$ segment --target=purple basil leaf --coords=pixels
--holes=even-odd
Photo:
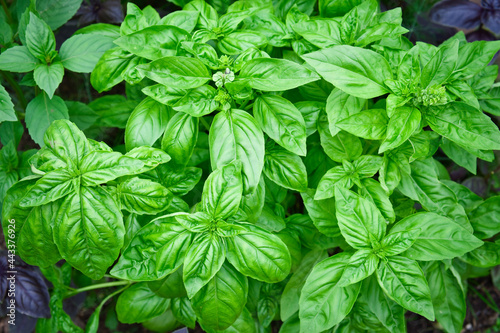
[[[466,38],[468,42],[480,41],[484,40],[485,41],[493,41],[497,40],[495,36],[490,32],[483,29],[479,29],[474,31],[467,34]]]
[[[50,318],[50,310],[49,306],[50,296],[47,287],[41,274],[38,269],[31,268],[20,270],[18,268],[16,276],[16,291],[15,298],[18,312],[34,317],[41,318]]]
[[[481,3],[482,7],[486,9],[490,9],[492,10],[496,9],[500,9],[500,0],[482,0]]]
[[[481,17],[481,20],[485,27],[492,31],[492,32],[496,34],[500,33],[500,10],[483,10]]]
[[[34,332],[38,318],[33,317],[26,315],[23,314],[19,312],[20,313],[16,313],[16,325],[10,325],[9,328],[9,333],[23,333]]]
[[[113,23],[120,23],[124,20],[124,16],[122,6],[120,0],[110,0],[102,2],[102,6],[100,11],[98,11],[98,22]]]
[[[480,21],[482,9],[479,5],[466,0],[443,0],[434,5],[430,12],[430,16],[431,20],[442,25],[467,29],[472,29],[478,27],[481,21]]]
[[[487,192],[487,186],[486,181],[482,178],[477,176],[473,176],[473,177],[468,178],[461,184],[468,188],[473,192],[479,196],[484,198],[486,196]]]

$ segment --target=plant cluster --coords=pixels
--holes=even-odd
[[[2,222],[7,241],[15,229],[16,251],[27,264],[38,266],[52,285],[49,305],[51,317],[38,319],[37,332],[82,332],[63,310],[63,300],[80,292],[108,286],[109,290],[87,323],[86,332],[98,331],[100,314],[108,300],[117,296],[115,310],[120,323],[138,323],[157,331],[170,331],[181,325],[193,328],[198,324],[207,332],[271,332],[271,322],[281,321],[280,332],[406,332],[405,311],[412,311],[440,324],[446,332],[460,332],[466,314],[467,279],[474,270],[500,265],[500,196],[483,199],[464,186],[452,181],[443,165],[433,157],[440,148],[448,158],[475,174],[478,160],[493,161],[500,146],[500,130],[487,114],[500,115],[500,87],[495,82],[499,67],[488,65],[500,47],[500,42],[467,42],[462,31],[439,46],[408,41],[399,8],[381,12],[377,0],[266,1],[176,1],[183,9],[162,17],[150,6],[141,9],[130,2],[121,26],[99,23],[82,28],[57,49],[53,31],[59,26],[33,3],[21,14],[18,31],[0,55],[0,68],[10,79],[16,78],[7,72],[24,73],[22,84],[35,87],[36,96],[24,106],[19,92],[16,110],[7,91],[0,86],[1,151],[0,162]],[[64,100],[55,94],[66,70],[90,74],[90,83],[96,91],[105,93],[125,80],[126,96],[108,94],[87,104]],[[95,140],[103,127],[122,128],[124,144],[114,146]],[[23,152],[15,151],[24,128],[16,119],[24,119],[29,135],[42,148]],[[80,289],[70,287],[71,278],[80,277]]]

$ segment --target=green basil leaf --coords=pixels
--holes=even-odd
[[[218,46],[219,50],[223,53],[229,55],[235,55],[240,54],[249,49],[254,48],[260,48],[266,45],[267,41],[266,37],[258,32],[248,31],[242,30],[244,31],[236,31],[229,34],[219,41]]]
[[[302,192],[301,195],[306,209],[309,215],[317,229],[326,236],[335,238],[341,236],[340,230],[338,225],[337,218],[335,214],[335,199],[315,200],[314,190],[309,190],[306,192]]]
[[[232,325],[226,329],[218,332],[229,333],[237,333],[241,332],[250,333],[257,333],[256,324],[253,317],[249,310],[245,307],[240,315]]]
[[[132,112],[139,102],[140,101],[128,100],[122,95],[107,95],[94,100],[88,104],[100,117],[98,121],[101,126],[108,127],[116,127],[126,129],[126,124]]]
[[[318,20],[301,21],[295,24],[292,27],[295,32],[314,45],[322,49],[328,48],[337,45],[342,44],[340,33],[340,25],[339,21],[331,19],[322,19]]]
[[[219,104],[215,99],[217,92],[215,89],[208,85],[204,85],[195,89],[190,90],[180,99],[174,105],[172,108],[177,111],[183,112],[189,114],[194,117],[200,117],[211,113],[216,110]]]
[[[119,185],[117,190],[121,204],[121,208],[133,213],[140,214],[156,214],[162,212],[170,205],[173,195],[170,191],[158,183],[136,177],[127,180],[120,184]]]
[[[91,150],[90,146],[83,132],[73,123],[67,120],[55,120],[52,124],[46,131],[44,139],[45,146],[53,155],[52,160],[61,160],[63,167],[77,168],[80,164],[85,155],[87,155]]]
[[[141,65],[137,67],[144,75],[156,82],[166,85],[171,85],[181,89],[185,89],[196,88],[204,84],[211,79],[211,74],[204,64],[199,59],[176,56],[169,56],[154,61],[148,64]]]
[[[326,112],[328,116],[328,120],[330,132],[331,135],[335,135],[342,129],[337,126],[338,123],[362,111],[366,103],[365,99],[353,96],[350,95],[337,88],[334,88],[328,97],[326,107]]]
[[[163,298],[157,295],[149,289],[146,283],[139,283],[132,286],[126,290],[118,297],[116,305],[116,313],[120,322],[130,324],[143,322],[149,319],[151,319],[160,315],[166,311],[170,304],[170,299]]]
[[[443,327],[447,332],[456,332],[462,329],[466,314],[466,304],[465,295],[457,278],[450,269],[447,269],[443,263],[436,262],[424,269],[425,277],[428,282],[430,290],[435,313],[436,319]]]
[[[369,109],[371,110],[362,111],[352,115],[347,118],[343,119],[336,123],[337,132],[340,130],[344,130],[356,136],[370,140],[380,140],[385,137],[389,121],[385,110],[381,109]],[[331,127],[331,120],[330,125]]]
[[[202,169],[194,167],[189,167],[182,169],[175,168],[167,163],[156,168],[149,173],[153,178],[152,179],[165,187],[176,196],[183,196],[190,192],[200,180],[202,175]]]
[[[421,79],[422,86],[425,88],[440,85],[446,82],[455,69],[457,63],[458,55],[459,42],[456,40],[451,43],[446,44],[442,44],[434,55],[424,66],[422,70]]]
[[[347,93],[354,96],[362,98],[374,98],[385,94],[389,92],[384,84],[385,80],[392,79],[392,71],[390,65],[384,57],[370,50],[344,45],[339,45],[326,49],[311,53],[303,56],[306,62],[314,68],[326,80]]]
[[[409,310],[423,316],[432,321],[435,320],[435,316],[428,284],[420,267],[416,261],[397,256],[387,258],[381,261],[380,265],[377,270],[377,277],[379,284],[386,294],[397,303]]]
[[[467,148],[486,150],[496,150],[500,149],[500,133],[497,126],[492,122],[490,118],[477,109],[462,102],[449,103],[444,106],[432,107],[426,115],[426,119],[433,130],[439,134],[456,143]]]
[[[74,177],[75,175],[63,169],[52,171],[47,173],[40,179],[36,183],[24,196],[20,203],[20,207],[38,206],[43,205],[61,198],[75,191],[79,184],[79,179]]]
[[[358,250],[350,257],[345,267],[341,277],[337,283],[337,287],[345,287],[356,283],[363,280],[372,275],[375,271],[377,267],[379,262],[379,258],[370,250]]]
[[[350,173],[346,172],[343,166],[337,166],[327,171],[321,179],[318,184],[317,190],[314,197],[315,200],[321,200],[330,198],[335,195],[335,188],[338,186],[349,189],[352,187],[353,183]]]
[[[469,231],[465,229],[456,222],[448,218],[432,213],[417,213],[405,218],[394,225],[387,236],[395,233],[420,229],[420,232],[411,248],[406,251],[405,255],[410,258],[424,261],[450,259],[461,256],[466,253],[475,249],[483,244],[481,240],[472,235]]]
[[[181,10],[183,11],[176,11],[172,12],[165,16],[160,20],[159,25],[165,25],[174,26],[178,28],[182,29],[190,33],[194,30],[198,21],[199,13],[196,11]]]
[[[269,283],[273,283],[278,282],[286,278],[290,272],[291,266],[291,259],[290,254],[285,244],[276,236],[250,224],[244,224],[249,230],[228,239],[228,246],[227,259],[241,273],[255,279]]]
[[[53,265],[61,260],[61,256],[53,240],[52,222],[54,214],[58,211],[59,205],[58,201],[45,205],[34,207],[30,212],[18,233],[17,245],[19,254],[25,262],[42,267],[47,267]]]
[[[26,46],[14,46],[0,53],[0,70],[20,73],[29,72],[35,69],[36,65],[40,62],[37,58],[32,55]]]
[[[59,96],[54,96],[51,100],[44,92],[30,101],[26,109],[26,125],[32,139],[42,147],[45,145],[43,140],[45,132],[49,127],[53,121],[60,119],[68,119],[69,117],[67,108],[63,100]]]
[[[317,131],[317,123],[319,116],[320,112],[325,109],[325,103],[321,102],[313,101],[305,101],[299,102],[294,104],[297,109],[301,112],[305,122],[306,128],[306,133],[307,137],[313,134]]]
[[[207,329],[222,330],[226,329],[235,323],[242,312],[247,299],[248,287],[248,282],[246,277],[239,273],[236,269],[226,262],[212,279],[191,299],[193,307],[201,325]]]
[[[137,5],[131,3],[127,3],[127,14],[120,27],[120,31],[121,35],[127,35],[132,33],[146,28],[151,25],[158,24],[160,19],[158,13],[150,6],[145,7],[143,12]]]
[[[285,188],[301,192],[307,189],[307,173],[306,168],[300,157],[280,147],[276,146],[266,151],[264,166],[263,172],[266,176],[277,184]]]
[[[386,222],[374,204],[349,190],[337,186],[335,190],[336,208],[336,214],[339,226],[343,236],[350,245],[357,249],[369,249],[374,246],[373,241],[381,241],[385,234],[386,226]]]
[[[411,137],[411,135],[419,128],[421,120],[421,113],[416,107],[400,107],[395,109],[394,113],[389,120],[387,127],[387,134],[379,149],[379,153],[382,153],[387,150],[393,149],[398,147]]]
[[[500,48],[500,44],[496,41],[474,41],[476,42],[467,43],[460,45],[459,54],[457,61],[457,67],[456,65],[454,76],[458,73],[461,76],[467,77],[478,73],[486,67],[491,61],[495,54]]]
[[[93,69],[90,77],[90,81],[93,87],[100,93],[109,90],[114,86],[123,81],[123,75],[128,69],[137,65],[137,57],[118,47],[105,51]]]
[[[246,112],[241,110],[232,109],[230,112],[221,112],[217,114],[212,123],[209,135],[211,164],[214,170],[230,163],[234,160],[241,160],[242,168],[242,176],[245,194],[252,193],[258,185],[264,164],[264,137],[262,131],[254,118]]]
[[[192,235],[172,217],[168,217],[155,220],[140,229],[133,237],[123,251],[118,261],[111,271],[111,274],[119,278],[135,281],[150,281],[160,279],[169,274],[176,271],[182,264],[192,239]]]
[[[195,238],[188,251],[184,263],[183,278],[188,297],[191,299],[210,281],[221,268],[225,260],[226,250],[223,240],[217,236],[209,233],[204,233]]]
[[[148,287],[156,294],[164,298],[174,298],[185,297],[187,294],[184,285],[182,277],[183,273],[182,266],[181,266],[171,274],[162,279],[148,282]]]
[[[383,188],[381,184],[377,181],[371,178],[365,178],[360,180],[363,187],[361,188],[359,193],[365,198],[373,202],[382,214],[384,218],[390,222],[394,222],[396,217],[393,206],[386,192]]]
[[[312,250],[305,255],[296,270],[288,281],[281,297],[280,306],[280,315],[282,320],[285,321],[299,311],[299,302],[301,291],[311,271],[316,264],[328,257],[326,251]]]
[[[136,173],[141,173],[155,168],[161,164],[167,163],[171,160],[170,156],[161,149],[153,148],[145,146],[141,146],[133,149],[124,155],[128,157],[134,158],[143,162],[144,164],[143,168],[139,169]]]
[[[327,114],[321,113],[318,122],[318,131],[320,135],[320,142],[326,154],[335,162],[341,162],[344,160],[352,161],[361,156],[363,150],[361,142],[357,137],[344,131],[339,131],[336,135],[332,136],[330,132],[326,115]]]
[[[55,49],[56,43],[54,35],[52,31],[48,25],[41,19],[34,14],[35,13],[30,12],[29,24],[27,25],[26,32],[26,45],[29,50],[31,54],[40,60],[44,61],[48,64],[52,60],[56,53]]]
[[[457,144],[445,138],[443,138],[442,142],[440,147],[447,156],[454,162],[459,165],[463,167],[474,174],[478,173],[477,172],[477,157]]]
[[[492,237],[500,232],[500,227],[498,223],[498,218],[500,215],[500,196],[497,196],[489,198],[478,206],[470,214],[470,221],[472,226],[474,230],[474,234],[481,239],[486,239]]]
[[[244,211],[247,215],[247,220],[251,223],[256,223],[260,217],[264,207],[265,201],[265,186],[264,179],[265,178],[261,177],[256,189],[252,192],[242,196],[242,200],[240,204],[240,209]]]
[[[171,156],[174,163],[184,167],[189,161],[194,150],[198,137],[198,126],[199,122],[198,118],[190,116],[189,114],[178,112],[168,121],[161,144],[163,150],[164,150]]]
[[[419,201],[426,210],[448,217],[458,223],[466,230],[473,231],[464,209],[458,202],[458,200],[454,192],[440,181],[437,173],[435,161],[431,158],[421,161],[417,160],[411,163],[410,175],[407,170],[402,172],[402,177],[401,182],[398,188],[404,195],[416,201]]]
[[[234,215],[238,210],[242,196],[243,185],[241,175],[241,164],[239,161],[235,161],[214,171],[207,179],[204,186],[201,202],[204,211],[211,215],[215,219],[219,218],[224,219]]]
[[[189,39],[189,34],[185,31],[177,27],[168,25],[158,25],[156,26],[152,26],[130,34],[121,37],[114,41],[115,44],[135,55],[151,60],[157,60],[166,57],[176,55],[181,42]]]
[[[336,17],[343,16],[355,7],[361,4],[365,0],[319,0],[318,6],[321,17]]]
[[[211,30],[217,26],[218,16],[217,11],[209,4],[202,0],[194,0],[185,5],[183,8],[184,11],[194,11],[199,12],[199,17],[198,22],[196,26],[199,30],[201,28]]]
[[[94,110],[87,105],[81,102],[75,101],[65,101],[67,107],[70,120],[76,124],[78,128],[82,130],[86,130],[95,124],[99,116]]]
[[[116,152],[98,151],[94,151],[85,156],[82,160],[80,166],[82,186],[93,186],[109,182],[110,181],[122,176],[134,174],[144,166],[143,162],[137,159],[122,155],[121,153]]]
[[[11,100],[10,96],[3,86],[0,83],[0,124],[5,121],[12,122],[13,122],[17,121],[17,117],[14,109],[14,105]],[[2,131],[4,130],[3,128]]]
[[[64,73],[64,68],[61,62],[55,62],[49,65],[45,64],[39,64],[35,67],[34,74],[34,79],[36,83],[41,89],[45,91],[50,99],[52,99],[55,91],[59,85],[62,81]]]
[[[405,310],[385,294],[378,284],[377,279],[374,274],[363,282],[357,303],[363,306],[363,311],[366,311],[370,316],[374,316],[380,322],[376,324],[378,325],[382,324],[389,332],[396,333],[402,333],[407,332],[405,314]]]
[[[75,35],[65,41],[60,48],[60,53],[61,61],[65,68],[77,73],[88,73],[92,72],[101,57],[108,50],[114,47],[113,42],[114,38],[95,34],[83,34],[79,35]]]
[[[475,214],[469,214],[474,210],[480,205],[482,204],[484,200],[465,186],[450,180],[441,180],[441,182],[450,188],[456,195],[459,203],[464,207],[467,214],[470,215],[470,220],[475,219]],[[473,229],[477,229],[474,226]]]
[[[299,110],[289,101],[282,97],[274,95],[262,95],[256,99],[254,107],[254,115],[264,132],[280,145],[291,152],[302,156],[306,156],[306,129],[304,120]]]
[[[491,242],[484,242],[483,245],[467,253],[459,259],[474,267],[489,268],[494,267],[500,265],[500,244]]]
[[[128,119],[125,134],[125,143],[127,151],[140,146],[152,146],[163,133],[167,126],[170,116],[167,107],[151,98],[146,98],[140,103],[136,107]]]
[[[71,1],[59,0],[41,0],[36,2],[36,10],[40,15],[41,18],[49,25],[52,30],[55,30],[60,27],[73,17],[76,13],[80,7],[82,1],[78,0]]]
[[[58,211],[56,221],[53,229],[55,242],[62,257],[74,267],[94,280],[100,280],[117,258],[123,244],[125,230],[121,214],[113,198],[101,187],[80,187],[79,191],[73,193],[66,197]]]
[[[249,83],[252,88],[264,91],[282,91],[289,90],[314,81],[318,80],[320,76],[303,66],[288,60],[280,59],[260,58],[251,60],[244,64],[240,71],[238,78],[243,79]]]
[[[192,305],[190,301],[186,296],[181,298],[176,298],[172,299],[171,304],[172,312],[176,319],[180,321],[183,324],[192,329],[194,329],[196,324],[196,315],[193,309]]]
[[[300,307],[299,313],[301,330],[310,330],[316,332],[327,330],[340,323],[350,312],[357,298],[361,284],[356,284],[345,287],[340,287],[337,282],[340,280],[351,255],[344,252],[328,258],[315,265],[302,289],[299,303]],[[332,307],[337,310],[332,312]]]

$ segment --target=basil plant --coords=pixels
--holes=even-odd
[[[26,11],[22,45],[14,45],[0,54],[0,70],[33,73],[25,76],[38,93],[23,112],[15,111],[4,88],[0,89],[7,102],[0,105],[0,121],[11,122],[24,115],[30,136],[41,148],[19,162],[14,143],[1,149],[0,176],[15,173],[4,195],[2,215],[5,236],[11,220],[15,220],[17,252],[26,263],[37,266],[51,283],[50,317],[37,320],[40,332],[83,332],[62,309],[63,299],[84,291],[107,287],[85,330],[97,333],[100,314],[112,306],[120,323],[142,323],[145,327],[162,332],[199,325],[205,332],[392,332],[406,332],[405,312],[410,311],[437,322],[445,332],[460,332],[465,318],[467,283],[471,271],[500,265],[500,197],[481,198],[451,178],[441,162],[445,158],[476,174],[478,159],[491,162],[500,146],[500,131],[490,116],[500,116],[498,67],[489,63],[500,48],[500,41],[468,43],[462,31],[438,46],[407,40],[400,8],[381,12],[377,0],[336,1],[247,0],[229,1],[176,1],[183,8],[161,17],[155,9],[129,3],[121,26],[101,23],[82,28],[56,51],[53,32],[34,7]],[[90,85],[101,94],[124,82],[126,96],[108,94],[88,104],[65,100],[54,94],[65,70],[90,73]],[[96,140],[101,127],[116,127],[123,134],[115,146]],[[86,283],[78,289],[70,287],[71,275]]]

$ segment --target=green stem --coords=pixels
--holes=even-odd
[[[27,101],[21,88],[18,83],[14,79],[11,74],[3,71],[0,71],[1,74],[5,79],[11,86],[16,94],[23,109],[24,110],[26,109],[27,105]]]
[[[206,129],[208,131],[210,130],[210,126],[204,117],[199,117],[200,121]]]
[[[5,0],[0,0],[0,2],[7,17],[7,19],[9,24],[13,24],[14,22],[13,18],[9,10],[9,9],[6,4]]]
[[[105,288],[110,287],[125,285],[129,285],[133,282],[127,281],[113,281],[115,282],[110,282],[99,284],[92,285],[74,290],[65,295],[65,298],[67,298],[75,295],[79,293],[92,290]]]

